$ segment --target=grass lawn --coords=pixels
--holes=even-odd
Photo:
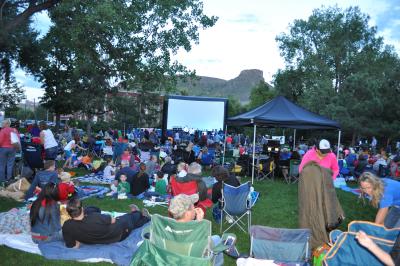
[[[254,184],[255,190],[261,193],[260,197],[252,212],[252,224],[257,225],[264,225],[273,227],[290,228],[297,228],[298,221],[297,188],[297,184],[293,184],[289,185],[283,182],[281,178],[275,178],[278,180],[272,181],[261,181]],[[341,230],[346,230],[348,223],[354,220],[373,220],[376,212],[373,208],[359,200],[357,196],[348,192],[337,190],[337,194],[340,202],[345,212],[346,219],[340,227]],[[4,246],[0,246],[0,255],[3,265],[94,265],[91,263],[82,263],[71,261],[63,261],[47,260],[39,255],[35,255],[12,249]],[[128,204],[134,203],[143,208],[141,201],[134,199],[118,200],[107,198],[102,199],[94,198],[84,200],[85,206],[97,206],[103,210],[108,211],[116,211],[125,212],[129,211]],[[248,253],[250,247],[248,235],[235,228],[231,232],[236,233],[238,237],[238,248],[240,252]],[[19,207],[21,204],[14,201],[1,198],[0,203],[0,211],[3,212],[8,210],[13,207]],[[158,213],[163,215],[167,215],[167,209],[164,207],[149,208],[150,213]],[[226,256],[224,265],[236,265],[234,260]],[[219,225],[213,222],[213,234],[219,234]],[[211,210],[207,210],[207,219],[212,220]],[[96,265],[111,265],[108,263],[98,263]],[[78,175],[84,174],[83,170],[79,170]],[[241,182],[247,181],[247,178],[242,178]]]

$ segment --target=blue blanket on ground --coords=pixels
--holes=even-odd
[[[138,248],[137,244],[142,240],[141,234],[144,227],[148,226],[149,222],[141,227],[136,229],[123,241],[111,244],[105,244],[89,245],[81,244],[79,249],[71,248],[67,248],[63,242],[59,241],[47,243],[42,243],[38,245],[41,252],[46,259],[69,260],[81,260],[95,258],[109,259],[118,265],[129,265],[135,252]]]
[[[101,172],[94,174],[96,173],[86,174],[88,175],[73,178],[73,181],[78,181],[86,183],[97,184],[111,184],[114,179],[106,178],[103,177],[103,172]]]
[[[104,197],[105,194],[110,190],[108,187],[91,185],[82,185],[84,186],[80,186],[76,187],[77,192],[79,197],[81,200],[92,197]]]

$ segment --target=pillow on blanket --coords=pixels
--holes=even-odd
[[[129,236],[123,241],[111,244],[103,244],[91,245],[81,244],[79,249],[71,248],[67,248],[63,242],[59,241],[39,244],[39,248],[41,252],[46,259],[69,260],[79,260],[93,258],[111,259],[116,265],[130,265],[130,263],[134,254],[138,248],[138,244],[142,239],[141,235],[143,228],[149,225],[149,222],[141,227],[133,230]]]

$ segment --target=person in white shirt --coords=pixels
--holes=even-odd
[[[71,168],[73,167],[72,162],[72,149],[73,151],[76,147],[82,150],[86,150],[77,144],[78,143],[80,139],[79,136],[75,136],[74,139],[67,143],[67,144],[64,148],[64,152],[66,160],[64,164],[63,168]]]
[[[108,159],[107,160],[107,165],[104,169],[103,174],[103,178],[112,179],[116,178],[115,177],[115,166],[111,158],[110,158]]]
[[[54,137],[53,133],[50,129],[49,130],[45,121],[41,121],[40,124],[40,128],[41,130],[40,135],[41,143],[44,147],[45,153],[45,160],[55,160],[57,156],[58,152],[58,144]]]

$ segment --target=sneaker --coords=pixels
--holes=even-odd
[[[232,223],[234,222],[232,218],[228,216],[226,216],[226,221],[231,224]]]
[[[235,259],[239,258],[240,256],[240,254],[236,248],[235,245],[232,245],[230,248],[224,251],[225,254]]]

